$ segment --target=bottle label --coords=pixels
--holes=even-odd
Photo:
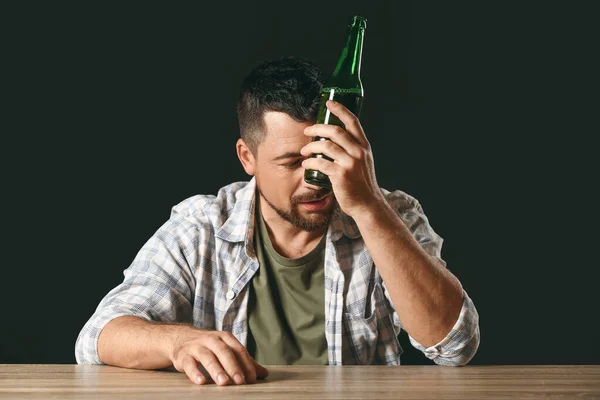
[[[335,93],[339,93],[356,94],[361,95],[363,91],[359,88],[349,88],[329,87],[325,87],[322,89],[322,93],[329,93],[332,89]]]

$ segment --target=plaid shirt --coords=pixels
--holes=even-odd
[[[229,331],[245,346],[248,330],[248,285],[259,267],[253,245],[255,184],[254,178],[249,182],[236,182],[220,189],[217,195],[198,195],[188,198],[172,208],[171,216],[144,245],[124,273],[124,280],[104,297],[79,334],[75,347],[77,363],[101,364],[96,347],[100,332],[109,321],[120,316],[135,316],[148,320],[166,322],[187,322],[200,329]],[[397,336],[403,326],[393,307],[390,297],[356,225],[350,217],[341,212],[334,214],[327,233],[325,256],[325,331],[330,365],[355,364],[377,364],[400,365],[401,348]],[[478,311],[464,290],[463,303],[459,318],[445,339],[433,346],[426,348],[408,335],[412,345],[437,364],[457,366],[466,364],[474,355],[479,345]],[[440,256],[443,239],[433,231],[418,201],[403,191],[383,192],[388,200],[425,250],[446,265]]]

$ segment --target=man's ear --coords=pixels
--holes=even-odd
[[[256,161],[251,151],[244,141],[241,137],[236,143],[236,147],[237,155],[245,171],[249,175],[254,176],[255,172],[255,167]]]

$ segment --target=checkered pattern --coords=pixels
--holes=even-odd
[[[198,328],[232,332],[242,344],[246,345],[248,326],[247,319],[248,285],[259,267],[253,245],[255,182],[253,178],[250,182],[236,182],[220,189],[217,195],[199,195],[188,198],[173,208],[170,217],[144,245],[124,273],[124,280],[104,297],[78,336],[75,351],[77,363],[101,364],[97,349],[98,337],[105,324],[119,316],[136,316],[151,321],[189,323]],[[355,364],[378,364],[399,365],[402,349],[397,338],[403,326],[392,305],[391,299],[354,222],[350,217],[340,212],[335,214],[327,232],[325,256],[325,329],[330,365]],[[447,337],[436,345],[426,348],[409,336],[411,344],[439,365],[464,365],[472,358],[479,345],[478,313],[469,296],[463,291],[463,304],[459,319]],[[425,250],[445,264],[440,255],[443,239],[433,231],[418,201],[404,192],[383,190],[386,197]]]

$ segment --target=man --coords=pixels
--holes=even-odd
[[[328,102],[328,109],[344,123],[346,129],[315,123],[324,74],[315,64],[299,58],[289,57],[259,65],[244,79],[237,108],[241,135],[235,147],[245,172],[254,177],[248,182],[237,182],[222,188],[217,195],[196,195],[173,207],[169,220],[150,238],[124,273],[124,281],[106,295],[79,335],[76,345],[76,362],[144,369],[175,368],[200,385],[210,377],[219,385],[251,383],[269,374],[262,364],[380,364],[399,365],[402,351],[397,336],[402,328],[408,332],[411,344],[439,365],[464,365],[474,356],[479,344],[478,314],[473,303],[441,258],[442,239],[433,231],[417,200],[400,190],[390,192],[377,186],[372,154],[364,132],[357,118],[340,103]],[[304,182],[304,169],[320,170],[331,178],[332,190],[317,187]],[[334,160],[308,157],[319,152]],[[332,139],[327,141],[311,141],[316,136]]]

